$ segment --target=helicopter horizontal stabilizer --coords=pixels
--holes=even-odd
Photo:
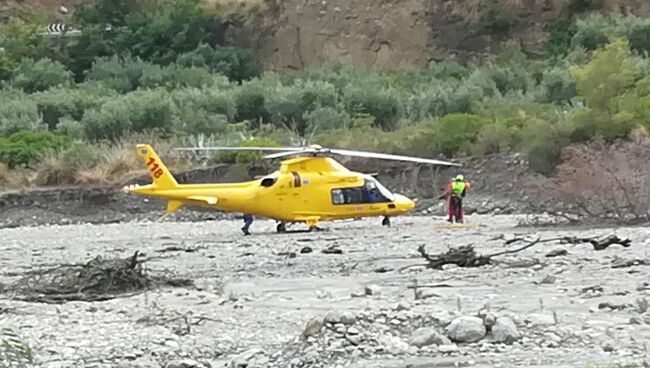
[[[191,200],[205,202],[210,205],[213,205],[217,203],[218,202],[218,198],[211,196],[191,196],[186,199]]]

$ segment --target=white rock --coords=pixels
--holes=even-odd
[[[438,351],[441,353],[450,353],[457,352],[459,349],[457,345],[455,344],[449,344],[445,345],[441,345],[438,347]]]
[[[348,325],[354,324],[356,321],[356,316],[353,312],[349,311],[345,311],[340,317],[340,323],[342,323]]]
[[[374,295],[379,295],[381,294],[381,290],[380,286],[374,284],[372,285],[367,286],[363,289],[365,290],[365,295],[369,295],[367,296]]]
[[[495,325],[492,328],[492,337],[494,342],[507,343],[511,343],[521,338],[521,335],[518,330],[514,322],[511,318],[507,317],[499,317],[496,321]]]
[[[447,336],[453,341],[460,342],[475,342],[480,340],[486,335],[486,330],[481,318],[470,316],[465,316],[454,319],[446,329]]]
[[[183,359],[181,360],[176,360],[169,362],[166,366],[166,368],[195,368],[202,367],[202,365],[198,362],[194,360],[190,359]]]
[[[354,327],[350,327],[347,331],[347,334],[352,335],[356,335],[360,334],[360,331]]]
[[[411,309],[411,305],[409,303],[403,302],[399,302],[394,309],[394,310],[399,311],[403,311]]]
[[[326,315],[324,319],[325,322],[331,324],[336,324],[341,323],[341,314],[337,311],[329,311]]]
[[[250,366],[250,362],[256,355],[260,355],[265,352],[261,349],[257,348],[253,348],[246,351],[236,356],[230,361],[229,366],[231,368],[245,368]]]
[[[323,320],[318,318],[314,318],[309,321],[308,322],[303,333],[304,338],[305,337],[309,337],[317,335],[320,331],[323,326]]]
[[[434,289],[420,289],[422,290],[417,290],[416,295],[416,299],[421,300],[423,300],[431,298],[437,298],[441,296],[432,290]]]
[[[419,348],[426,346],[433,345],[442,345],[451,344],[451,342],[448,338],[443,335],[439,333],[433,328],[423,327],[425,328],[420,328],[413,332],[413,334],[409,342],[410,344]]]
[[[555,318],[551,315],[538,313],[534,313],[527,316],[525,320],[528,324],[529,323],[534,326],[546,326],[555,325]]]

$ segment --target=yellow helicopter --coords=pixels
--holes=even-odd
[[[149,144],[138,144],[136,148],[137,155],[144,161],[153,182],[145,186],[131,185],[123,188],[124,192],[145,196],[156,197],[167,200],[166,216],[186,205],[200,206],[227,212],[244,213],[246,224],[242,230],[247,236],[253,215],[276,220],[278,233],[286,232],[288,223],[304,223],[310,231],[318,230],[318,222],[346,219],[356,219],[366,217],[383,216],[382,226],[390,226],[390,217],[406,214],[415,206],[414,201],[402,195],[392,193],[370,175],[351,171],[332,158],[323,156],[330,154],[403,161],[446,166],[461,166],[454,163],[423,158],[350,150],[324,148],[317,145],[305,147],[210,147],[176,148],[180,151],[248,151],[277,152],[265,155],[266,159],[284,158],[278,170],[259,179],[238,183],[208,184],[179,184]]]

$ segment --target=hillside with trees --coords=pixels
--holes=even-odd
[[[631,15],[591,14],[555,23],[540,55],[525,53],[520,42],[504,39],[496,53],[430,62],[425,67],[391,70],[342,62],[326,62],[319,66],[277,72],[266,70],[254,50],[232,46],[223,37],[224,10],[196,0],[155,0],[121,1],[102,0],[76,7],[72,21],[82,32],[76,37],[42,37],[43,18],[36,14],[12,17],[0,27],[0,186],[7,188],[42,185],[105,183],[141,168],[132,152],[133,142],[147,140],[162,148],[205,141],[214,144],[318,144],[433,157],[456,158],[506,152],[525,152],[534,171],[550,175],[561,161],[562,150],[571,144],[595,141],[613,142],[648,128],[650,111],[650,19]],[[219,156],[215,160],[247,159],[243,156]]]

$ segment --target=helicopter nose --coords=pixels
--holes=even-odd
[[[395,196],[396,198],[395,203],[398,211],[401,212],[405,212],[409,211],[415,207],[415,205],[414,201],[402,195],[396,194]]]

